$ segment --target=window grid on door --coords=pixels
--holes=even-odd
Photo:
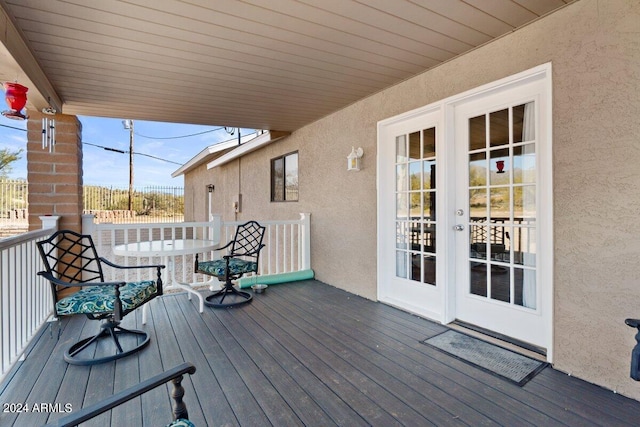
[[[480,115],[469,119],[468,165],[469,169],[469,214],[470,262],[470,293],[493,300],[534,309],[536,308],[536,286],[535,282],[536,256],[536,170],[535,103],[529,102]]]
[[[435,286],[436,282],[436,152],[435,144],[436,138],[436,129],[432,127],[396,137],[396,151],[395,168],[396,184],[395,188],[396,214],[396,276],[402,278]]]

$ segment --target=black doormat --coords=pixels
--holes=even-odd
[[[548,363],[539,361],[468,335],[452,330],[448,330],[440,334],[420,342],[433,347],[456,358],[479,368],[485,371],[506,379],[520,386],[525,384],[546,367]]]

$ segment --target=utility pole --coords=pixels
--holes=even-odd
[[[133,194],[134,172],[134,168],[133,157],[134,153],[133,149],[134,143],[134,124],[133,120],[128,119],[122,121],[124,129],[129,130],[130,137],[129,138],[129,187],[128,206],[128,210],[131,211],[133,210]]]

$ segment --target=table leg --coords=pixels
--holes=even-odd
[[[199,300],[199,311],[202,313],[204,310],[204,297],[197,291],[193,288],[191,284],[187,283],[180,282],[176,279],[175,274],[175,257],[172,256],[172,262],[170,265],[168,262],[168,256],[164,258],[166,258],[167,262],[165,265],[172,267],[167,267],[170,269],[171,283],[170,287],[177,287],[186,291],[187,291],[189,300],[191,300],[191,294],[194,294]]]

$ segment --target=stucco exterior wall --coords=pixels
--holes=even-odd
[[[296,131],[289,137],[211,172],[202,167],[188,176],[185,185],[215,183],[215,199],[226,219],[232,219],[231,203],[236,192],[242,192],[243,208],[237,219],[262,218],[297,218],[298,212],[311,212],[312,265],[318,279],[373,300],[376,296],[376,264],[376,243],[376,125],[378,121],[431,103],[550,61],[553,67],[554,272],[554,367],[640,400],[640,384],[629,379],[629,363],[634,331],[623,324],[626,317],[640,316],[640,92],[640,3],[636,0],[580,0],[543,19],[447,63],[361,101]],[[269,189],[269,159],[298,149],[299,153],[300,202],[293,203],[271,203]],[[346,158],[352,146],[364,148],[363,169],[359,172],[346,172]],[[204,212],[205,200],[194,200],[194,212]]]

